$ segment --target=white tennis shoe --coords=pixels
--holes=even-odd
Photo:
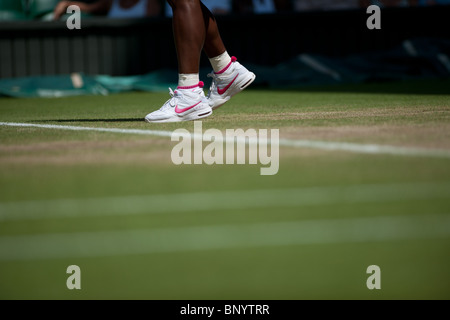
[[[218,72],[213,72],[207,75],[213,79],[207,97],[208,102],[213,110],[221,106],[231,99],[232,97],[246,88],[255,80],[256,76],[237,61],[236,57],[232,57],[230,64],[225,68]]]
[[[212,109],[207,102],[203,89],[204,83],[200,81],[197,85],[189,87],[178,87],[174,92],[170,87],[169,90],[171,97],[160,109],[149,114],[144,118],[148,122],[155,123],[172,122],[189,121],[201,119],[210,116],[212,113]]]

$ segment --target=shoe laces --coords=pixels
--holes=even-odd
[[[214,92],[214,91],[217,86],[218,79],[218,75],[213,72],[212,72],[208,74],[207,75],[208,78],[212,78],[212,80],[207,97],[209,98],[212,92]]]
[[[178,99],[183,95],[176,90],[175,91],[170,88],[169,86],[169,93],[171,97],[165,102],[161,109],[162,110],[164,110],[170,108],[174,108],[177,104],[177,99]]]

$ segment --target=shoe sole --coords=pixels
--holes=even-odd
[[[149,123],[161,123],[178,122],[189,121],[193,121],[205,118],[211,115],[212,113],[212,109],[203,109],[188,114],[185,116],[175,116],[171,118],[158,120],[151,120],[145,117],[145,121]]]
[[[213,110],[214,110],[220,107],[230,100],[232,97],[241,92],[253,83],[256,78],[256,75],[252,72],[250,72],[249,77],[235,84],[230,88],[229,89],[231,93],[231,94],[227,96],[222,99],[216,99],[214,105],[210,105],[212,109]],[[239,83],[241,83],[244,82],[243,86]]]

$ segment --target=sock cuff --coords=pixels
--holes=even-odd
[[[198,86],[199,82],[199,75],[198,73],[192,74],[184,74],[180,73],[178,76],[178,86],[179,88],[190,87],[194,87]]]
[[[197,84],[189,86],[178,86],[177,89],[185,90],[188,89],[193,89],[197,87],[203,88],[204,87],[204,83],[203,81],[199,81]]]
[[[225,72],[231,65],[233,62],[237,61],[237,58],[233,56],[232,58],[231,56],[231,61],[222,69],[214,73],[217,74],[221,74]]]
[[[213,68],[214,72],[216,72],[216,73],[221,71],[229,65],[229,64],[232,59],[229,55],[227,51],[225,51],[225,52],[215,57],[209,59],[210,62]]]

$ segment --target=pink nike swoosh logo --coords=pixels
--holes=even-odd
[[[176,105],[175,110],[175,112],[179,114],[182,113],[183,113],[195,107],[201,103],[201,101],[199,101],[199,102],[193,105],[182,109],[178,108],[178,105]]]
[[[221,90],[218,86],[217,90],[220,95],[223,95],[230,87],[234,82],[239,75],[238,73],[235,78],[225,87],[222,89]]]

